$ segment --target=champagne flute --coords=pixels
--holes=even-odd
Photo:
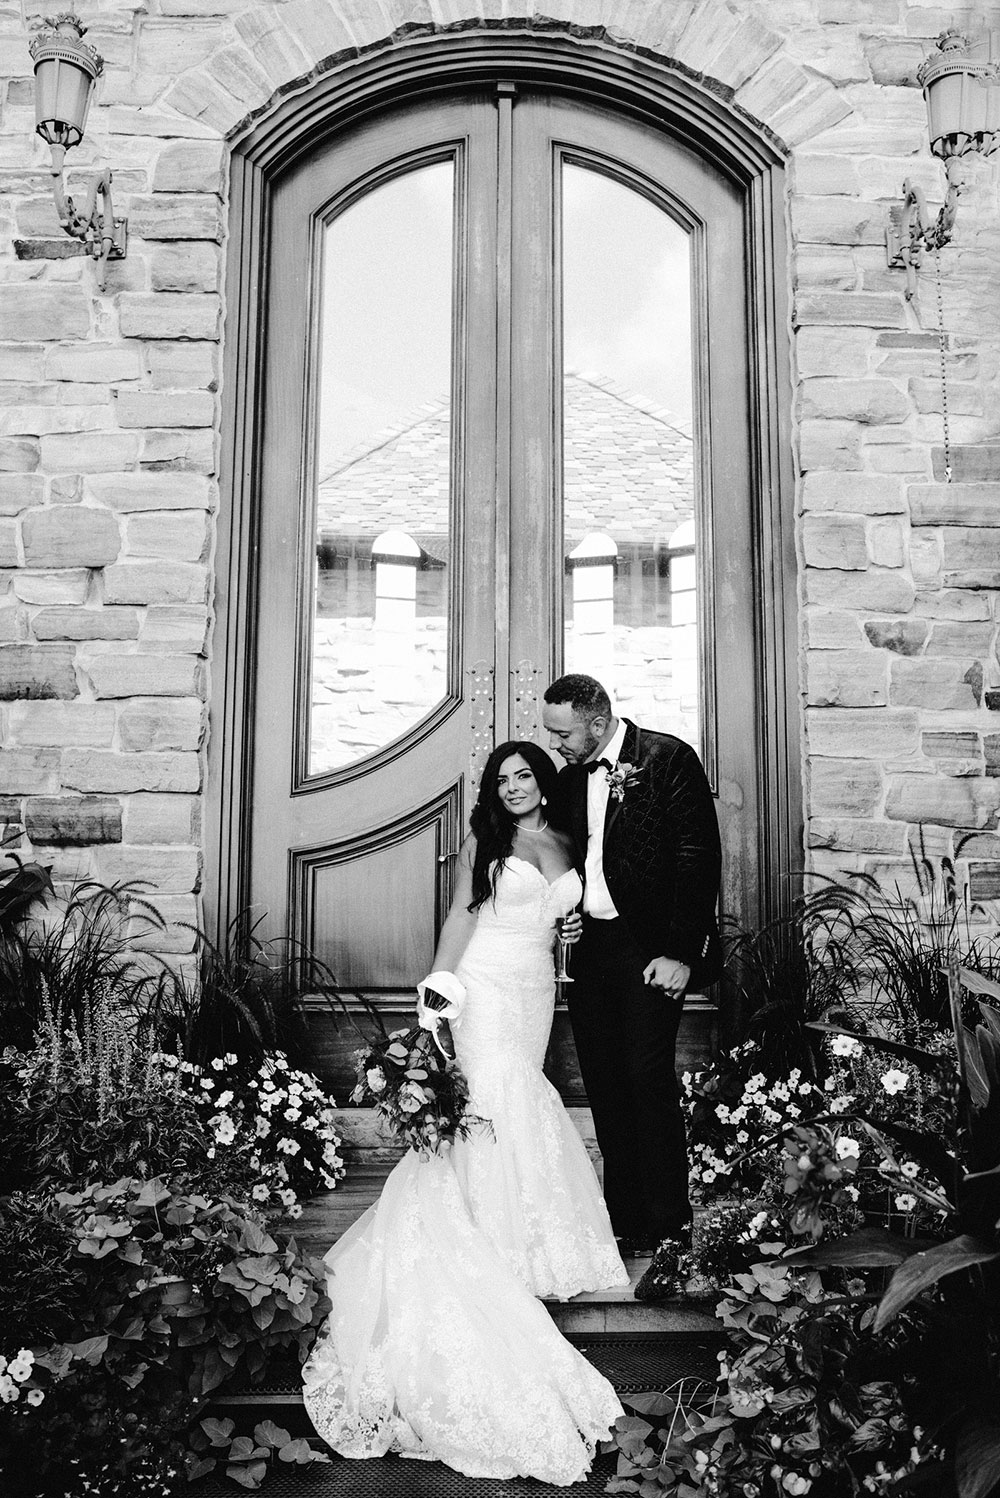
[[[568,915],[573,913],[572,909],[564,915],[558,916],[555,921],[555,927],[558,939],[559,959],[557,970],[555,974],[555,982],[560,983],[567,983],[575,981],[567,970],[567,960],[570,943],[564,940],[562,933],[564,924]]]

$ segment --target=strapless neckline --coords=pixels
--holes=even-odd
[[[517,863],[534,871],[550,889],[554,888],[560,881],[577,872],[573,867],[568,869],[554,879],[550,881],[539,868],[529,861],[512,854],[507,857],[506,863]]]

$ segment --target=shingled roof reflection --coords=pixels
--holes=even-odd
[[[693,456],[690,424],[670,411],[593,374],[571,373],[566,377],[564,473],[567,551],[589,531],[608,531],[620,545],[662,545],[693,511]],[[441,557],[446,539],[450,436],[449,403],[446,399],[422,408],[411,421],[385,433],[375,445],[350,454],[319,481],[319,538],[372,537],[395,526],[405,529],[430,555]]]

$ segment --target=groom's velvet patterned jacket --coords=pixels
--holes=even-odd
[[[646,962],[663,955],[683,962],[692,968],[690,987],[696,989],[715,981],[721,975],[722,955],[715,910],[721,871],[721,851],[717,820],[710,788],[698,756],[688,744],[674,736],[642,729],[625,719],[627,730],[618,766],[632,765],[635,773],[626,775],[621,798],[610,794],[604,829],[604,875],[616,908]],[[587,767],[565,766],[559,777],[561,811],[583,863],[587,847]]]

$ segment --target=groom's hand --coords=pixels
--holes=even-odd
[[[682,998],[690,981],[691,971],[689,966],[669,957],[656,957],[643,971],[644,982],[648,985],[660,989],[670,997]]]

